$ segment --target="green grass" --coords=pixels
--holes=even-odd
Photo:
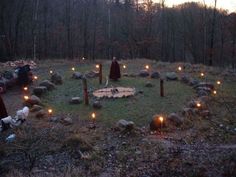
[[[180,111],[183,106],[194,94],[192,88],[185,85],[177,81],[165,82],[164,86],[165,90],[165,98],[160,97],[159,83],[160,79],[140,78],[141,77],[134,78],[122,77],[120,81],[116,82],[110,82],[108,85],[130,87],[134,87],[138,91],[142,90],[144,94],[139,94],[133,97],[117,99],[103,99],[101,100],[103,107],[101,110],[94,110],[91,105],[94,99],[97,99],[90,96],[90,106],[85,106],[84,104],[76,105],[71,105],[67,102],[73,97],[78,96],[83,98],[82,81],[71,79],[72,71],[70,71],[71,65],[55,65],[53,69],[64,75],[64,81],[63,85],[59,85],[56,90],[50,92],[42,98],[44,104],[48,107],[52,107],[57,115],[64,114],[62,115],[70,114],[85,120],[90,118],[91,112],[96,112],[98,121],[101,121],[106,124],[110,124],[115,122],[120,119],[125,119],[133,121],[139,125],[147,125],[154,114],[168,114],[168,113]],[[98,78],[88,80],[88,87],[90,91],[92,91],[103,87],[104,85],[99,85]],[[76,66],[76,69],[82,72],[88,71],[94,69],[94,64],[88,64]],[[142,70],[140,63],[136,64],[129,64],[128,73],[137,73],[141,68]],[[41,68],[40,78],[45,78],[49,77],[48,71],[50,67]],[[109,73],[109,65],[104,63],[104,77]],[[149,81],[153,83],[155,86],[151,88],[145,87],[145,83]]]

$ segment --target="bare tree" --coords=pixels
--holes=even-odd
[[[209,61],[209,66],[212,66],[213,64],[213,54],[214,50],[213,52],[214,46],[214,39],[215,31],[216,15],[216,10],[217,10],[216,8],[217,4],[217,0],[213,1],[215,2],[213,13],[212,23],[211,32],[210,46]]]
[[[36,59],[37,41],[37,35],[38,19],[38,14],[39,4],[39,0],[36,0],[35,2],[34,17],[34,21],[33,36],[33,57],[34,61]]]

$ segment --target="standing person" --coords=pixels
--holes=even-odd
[[[113,60],[111,65],[110,70],[109,78],[115,81],[117,81],[121,76],[120,71],[120,67],[115,57],[113,57]]]
[[[32,81],[31,79],[32,75],[30,67],[30,65],[25,65],[18,68],[18,82],[20,85],[20,86],[24,87],[28,85]]]
[[[5,105],[1,96],[0,94],[0,120],[3,118],[9,117],[8,116]]]

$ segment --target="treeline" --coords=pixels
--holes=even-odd
[[[236,31],[236,13],[229,14],[225,11],[209,7],[203,4],[193,3],[186,3],[170,8],[166,6],[164,0],[159,3],[154,3],[150,0],[144,0],[142,3],[137,0],[0,0],[0,61],[5,60],[23,58],[35,58],[39,59],[54,58],[66,58],[71,59],[84,57],[89,59],[104,58],[110,58],[115,55],[118,58],[147,58],[165,61],[186,61],[196,63],[200,63],[218,65],[229,65],[234,66],[236,63],[235,55]]]

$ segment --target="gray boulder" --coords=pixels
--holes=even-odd
[[[182,113],[182,115],[188,117],[194,114],[194,110],[191,108],[183,108]]]
[[[42,81],[39,85],[41,86],[45,86],[47,89],[48,90],[52,90],[56,88],[55,84],[54,84],[48,80],[46,80]]]
[[[166,79],[169,80],[178,80],[178,77],[176,73],[174,72],[170,72],[166,73]]]
[[[201,115],[199,116],[206,117],[210,116],[210,111],[208,110],[204,110],[199,113]]]
[[[190,83],[191,78],[189,77],[191,76],[184,74],[186,75],[182,75],[181,78],[181,82],[182,82],[186,84]]]
[[[83,74],[79,72],[74,72],[72,76],[73,79],[82,79],[83,78]]]
[[[101,109],[102,107],[102,105],[100,101],[94,101],[93,104],[93,108],[97,109]]]
[[[129,77],[129,75],[130,74],[126,73],[121,74],[125,77]]]
[[[194,86],[200,83],[199,82],[197,79],[191,79],[189,83],[190,86]]]
[[[205,82],[201,82],[199,83],[193,87],[195,88],[193,89],[205,88],[209,88],[207,89],[213,90],[214,88],[214,84]]]
[[[151,73],[151,78],[156,79],[160,78],[160,73],[156,71]]]
[[[82,103],[83,100],[79,97],[75,97],[71,98],[72,99],[68,102],[71,104],[78,104]]]
[[[34,95],[32,95],[29,99],[25,101],[27,105],[33,106],[34,105],[42,105],[40,98]]]
[[[149,71],[147,70],[142,70],[139,72],[139,76],[142,77],[148,77],[149,75]]]
[[[60,121],[60,118],[58,117],[51,117],[49,121],[52,122],[54,122],[55,123]]]
[[[36,113],[35,117],[41,119],[39,118],[44,118],[48,115],[47,114],[44,110],[40,110],[40,111]]]
[[[204,96],[208,96],[210,94],[206,91],[204,90],[200,90],[198,91],[197,92],[197,96],[200,97]]]
[[[152,82],[147,82],[145,85],[145,87],[151,88],[149,87],[154,87],[154,84],[150,83]]]
[[[57,85],[61,85],[63,83],[62,76],[58,73],[53,73],[51,76],[51,82]]]
[[[29,110],[32,112],[37,112],[43,109],[43,107],[39,105],[33,105],[33,107]]]
[[[90,72],[86,72],[85,75],[86,78],[94,78],[99,76],[99,72],[93,71],[88,71]]]
[[[187,104],[188,107],[191,108],[195,108],[196,106],[196,102],[194,101],[189,101]]]
[[[183,123],[183,118],[179,116],[179,115],[175,113],[171,113],[169,116],[168,114],[167,121],[176,126],[181,126]]]
[[[196,90],[198,91],[202,90],[206,92],[211,93],[212,89],[208,87],[197,87]]]
[[[117,126],[122,129],[128,130],[132,130],[134,127],[134,122],[130,121],[127,121],[123,119],[122,119],[117,122]]]
[[[65,125],[69,125],[73,124],[73,122],[72,118],[68,117],[67,117],[63,119],[62,118],[62,123]]]
[[[40,97],[41,96],[45,93],[47,92],[47,87],[43,86],[37,86],[39,87],[35,87],[33,90],[33,94]]]

